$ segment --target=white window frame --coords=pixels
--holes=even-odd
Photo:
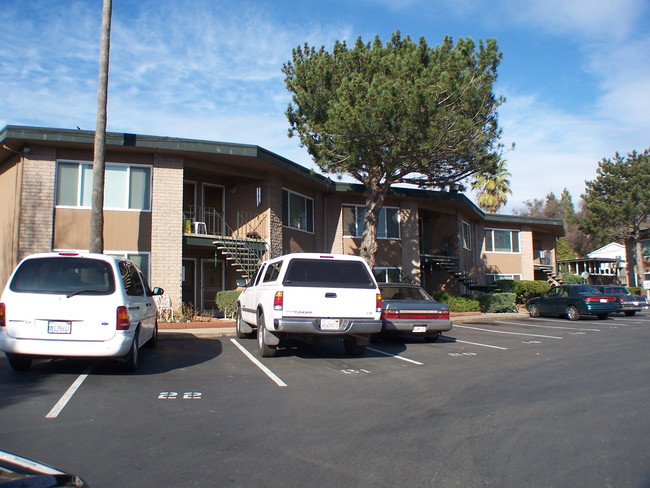
[[[522,280],[522,274],[518,273],[486,273],[486,276],[488,284],[494,283],[498,280],[513,280],[518,281]]]
[[[401,281],[388,281],[390,271],[398,272],[398,277],[401,277],[402,269],[403,268],[395,266],[391,267],[390,266],[384,267],[378,266],[373,269],[373,274],[375,278],[378,283],[398,283]],[[383,278],[380,274],[384,274]]]
[[[315,225],[314,218],[314,199],[305,195],[289,189],[287,188],[282,188],[283,196],[283,207],[284,205],[284,194],[286,191],[287,195],[286,204],[287,222],[284,221],[284,216],[285,208],[282,209],[283,225],[285,227],[304,232],[311,234],[313,234]],[[307,206],[306,201],[311,201],[311,215],[306,217],[307,219],[307,229],[291,225],[290,219],[291,213],[291,208],[290,204],[291,200],[291,195],[297,196],[305,200],[305,215],[307,215]],[[311,229],[309,229],[309,219],[311,222]]]
[[[484,244],[486,253],[516,254],[521,254],[521,246],[520,237],[521,231],[518,229],[487,228],[486,228],[485,233]],[[494,238],[495,232],[506,232],[510,233],[510,251],[495,250],[495,240]],[[516,233],[517,239],[517,250],[512,250],[514,249],[512,237],[512,233]],[[488,232],[492,232],[491,250],[488,250]]]
[[[463,248],[467,250],[471,250],[472,246],[471,247],[472,240],[471,225],[467,222],[461,219],[461,236],[462,244]]]
[[[401,240],[401,222],[400,207],[385,206],[381,208],[378,218],[377,227],[377,239]],[[343,203],[342,208],[352,208],[354,213],[355,231],[355,235],[347,234],[347,226],[344,224],[344,238],[358,238],[362,237],[364,228],[359,228],[361,222],[365,227],[365,222],[363,219],[363,214],[366,208],[362,205],[344,204]],[[388,236],[388,226],[386,216],[386,210],[393,210],[396,212],[397,220],[397,236]],[[385,234],[382,237],[381,233]]]
[[[126,163],[111,163],[107,162],[105,166],[107,170],[114,168],[127,169],[124,174],[125,182],[123,186],[125,202],[123,202],[123,206],[113,207],[104,205],[104,210],[130,211],[133,212],[151,212],[152,202],[152,189],[153,169],[151,165],[134,164]],[[59,169],[60,164],[78,165],[78,173],[76,201],[76,205],[64,205],[56,203],[56,208],[79,208],[88,209],[92,207],[91,202],[87,205],[82,205],[81,202],[85,190],[87,194],[92,192],[93,180],[87,181],[83,179],[84,169],[92,169],[93,163],[88,161],[68,160],[57,160],[56,175],[57,180],[55,184],[55,199],[58,195],[58,191],[60,182],[58,181]],[[146,208],[130,208],[131,172],[131,168],[146,168],[148,171],[148,179],[147,183],[148,197],[146,204]],[[111,190],[105,186],[109,183],[106,178],[104,191],[107,193]]]

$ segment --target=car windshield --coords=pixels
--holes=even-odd
[[[383,299],[388,300],[433,300],[422,288],[412,287],[380,286],[380,289]]]
[[[14,292],[25,293],[73,294],[87,293],[94,294],[112,294],[115,289],[113,274],[108,263],[100,260],[74,257],[52,257],[50,258],[35,258],[24,261],[17,270],[9,288]]]
[[[363,288],[375,288],[373,280],[363,263],[358,261],[344,260],[316,259],[293,259],[289,263],[283,283],[286,286],[329,286]]]

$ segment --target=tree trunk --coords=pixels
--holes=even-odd
[[[374,270],[375,262],[375,257],[377,250],[377,238],[378,216],[384,202],[387,190],[382,189],[376,182],[369,182],[366,192],[366,201],[364,213],[364,221],[365,223],[360,250],[360,254],[367,262],[370,268]]]
[[[635,245],[635,241],[633,237],[627,237],[625,240],[626,264],[627,286],[636,286],[635,262],[636,260]]]
[[[644,262],[643,255],[642,245],[638,232],[635,241],[635,250],[637,269],[637,278],[638,276],[637,286],[642,286],[645,276]]]
[[[108,79],[112,6],[112,0],[104,0],[102,15],[102,25],[100,51],[100,65],[98,87],[98,95],[97,114],[94,149],[92,203],[90,222],[90,228],[89,251],[95,253],[103,253],[104,249],[103,230],[103,215],[105,168],[105,149],[107,118]]]

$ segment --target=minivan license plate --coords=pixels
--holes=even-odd
[[[338,319],[321,319],[320,326],[322,331],[323,330],[339,330],[340,328],[340,320]]]
[[[48,322],[48,333],[53,334],[71,334],[71,322],[53,321]]]

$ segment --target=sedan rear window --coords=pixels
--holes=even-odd
[[[24,293],[69,294],[73,293],[104,294],[111,294],[116,290],[112,270],[109,264],[101,260],[66,257],[53,257],[51,258],[37,258],[24,261],[17,270],[10,285],[10,289],[15,292]]]
[[[289,262],[283,285],[288,286],[305,286],[320,287],[324,286],[346,288],[375,288],[374,280],[362,262],[356,261],[321,259],[294,259]]]

